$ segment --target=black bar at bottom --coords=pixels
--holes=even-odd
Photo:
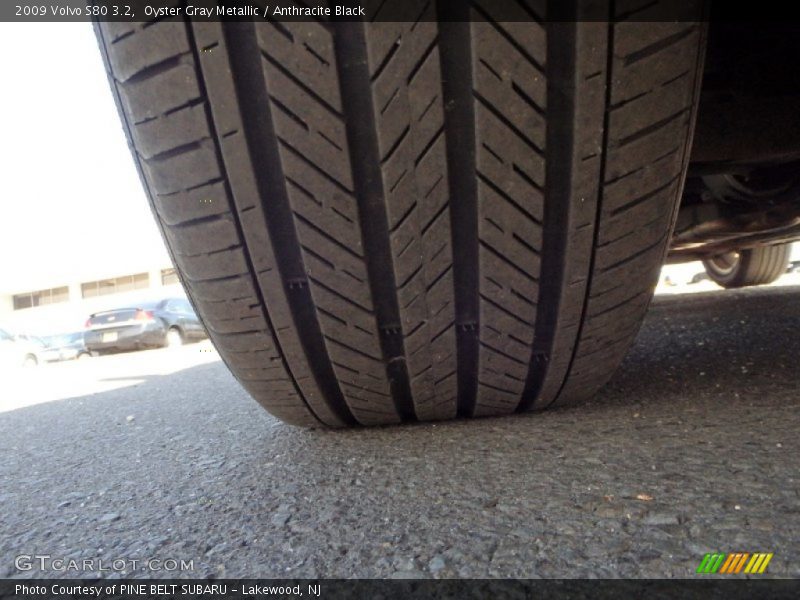
[[[365,580],[260,579],[190,580],[97,579],[0,580],[0,599],[34,600],[67,599],[104,599],[120,598],[142,600],[159,598],[223,600],[232,599],[299,598],[314,599],[429,599],[529,599],[538,598],[601,599],[672,598],[735,599],[739,598],[786,599],[800,597],[800,580],[723,578],[715,576],[698,576],[698,579],[676,580]]]

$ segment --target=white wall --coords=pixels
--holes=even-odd
[[[154,221],[128,147],[91,25],[87,23],[7,23],[0,25],[0,66],[0,118],[1,212],[0,257],[0,297],[9,295],[140,272],[154,266],[171,264]]]

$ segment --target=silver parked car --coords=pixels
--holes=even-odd
[[[4,329],[0,329],[0,368],[15,367],[23,366],[28,367],[32,367],[36,366],[42,362],[42,353],[43,347],[39,344],[29,339],[21,337],[16,337]]]

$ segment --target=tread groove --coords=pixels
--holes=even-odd
[[[263,47],[260,51],[264,59],[272,66],[279,71],[288,79],[296,85],[310,98],[325,108],[334,116],[341,120],[342,118],[342,113],[332,106],[324,99],[282,64],[275,58],[270,55]]]
[[[353,257],[362,260],[363,256],[333,236],[327,231],[321,228],[299,212],[293,212],[294,217],[305,225],[312,229],[331,243]]]
[[[384,164],[390,160],[402,143],[410,131],[410,127],[411,126],[407,125],[388,150],[386,154],[380,160],[380,164]]]
[[[658,53],[678,43],[690,35],[696,30],[696,26],[690,26],[683,30],[652,43],[645,47],[626,55],[623,60],[626,67],[629,67],[634,64]]]
[[[441,3],[437,4],[437,16],[440,23],[440,54],[443,104],[449,108],[445,112],[446,151],[448,166],[448,180],[451,197],[459,199],[449,203],[452,247],[459,250],[453,256],[453,271],[456,324],[456,336],[458,415],[471,416],[475,412],[477,392],[479,305],[478,213],[478,190],[476,172],[475,108],[473,98],[471,25],[469,4],[465,3]]]
[[[633,302],[638,299],[643,297],[645,294],[649,294],[649,291],[643,291],[636,294],[616,304],[604,309],[601,311],[591,314],[591,318],[596,318],[608,313],[612,312],[628,304]]]
[[[190,54],[190,50],[167,58],[152,64],[145,66],[128,77],[124,80],[116,80],[124,86],[131,86],[146,81],[171,70],[180,64],[184,57]]]
[[[663,234],[659,239],[643,248],[631,255],[627,255],[625,258],[597,271],[600,273],[606,272],[633,261],[645,254],[662,243],[665,236]]]
[[[437,46],[439,41],[438,36],[434,36],[432,41],[414,65],[406,78],[406,84],[411,84],[434,50]]]
[[[473,1],[472,8],[504,38],[513,46],[515,50],[527,60],[541,75],[545,74],[545,67],[529,53],[517,40],[496,21],[481,7]]]
[[[290,144],[284,139],[279,136],[275,136],[280,145],[288,150],[308,166],[335,186],[341,191],[349,195],[350,195],[354,192],[349,189],[337,179],[328,173],[318,165],[311,161],[309,157],[299,150]]]
[[[630,176],[652,167],[652,165],[669,156],[676,153],[681,149],[678,145],[674,147],[635,169],[623,173],[613,178],[602,182],[604,187],[622,180]]]
[[[661,192],[673,185],[673,183],[681,176],[678,174],[669,179],[665,184],[661,185],[650,191],[645,193],[638,197],[616,208],[610,212],[611,217],[616,216],[629,210],[639,205],[656,196]]]
[[[619,140],[616,145],[617,148],[622,148],[636,141],[644,138],[667,126],[671,123],[685,115],[689,112],[690,107],[685,107],[680,110],[665,118],[643,128],[634,133]]]
[[[527,321],[517,314],[509,310],[493,300],[485,294],[481,294],[480,298],[488,304],[515,320],[518,321],[524,325],[530,327],[535,324]]]
[[[427,283],[426,287],[426,291],[429,291],[442,279],[452,270],[452,265],[448,265],[442,272],[437,275],[434,279]]]
[[[289,280],[305,278],[306,272],[289,202],[287,186],[283,178],[270,177],[270,173],[283,172],[278,141],[273,129],[269,97],[261,61],[256,58],[260,55],[254,23],[224,23],[222,27],[226,43],[230,51],[230,65],[233,75],[246,141],[255,165],[254,173],[278,265],[278,269],[288,297],[292,317],[311,370],[327,404],[343,422],[353,425],[357,422],[346,402],[335,377],[331,360],[327,350],[309,287],[290,287]]]
[[[337,62],[354,185],[370,287],[378,329],[382,331],[397,328],[401,320],[389,233],[389,226],[381,168],[381,164],[389,160],[411,128],[407,126],[396,143],[382,160],[380,156],[368,63],[365,25],[360,22],[337,22],[334,35],[334,46]],[[408,372],[404,339],[401,329],[397,335],[380,335],[380,344],[393,401],[398,414],[403,421],[416,420],[416,416]]]
[[[400,38],[398,37],[392,45],[380,63],[371,77],[371,81],[376,81],[380,76],[396,54],[400,47]]]
[[[427,143],[418,156],[415,158],[414,163],[415,167],[419,165],[431,149],[439,139],[444,131],[444,126],[442,126],[432,137]]]
[[[502,262],[510,267],[531,282],[535,282],[538,280],[514,262],[504,254],[496,249],[484,240],[480,240],[479,243],[481,248],[483,248],[492,254]]]
[[[610,112],[613,78],[613,53],[615,34],[613,21],[609,21],[607,28],[607,42],[608,46],[606,67],[605,104],[603,123],[602,147],[606,152],[601,153],[596,202],[596,212],[589,269],[581,311],[581,316],[570,360],[557,394],[553,398],[553,402],[559,399],[568,381],[576,360],[588,312],[589,299],[595,274],[594,270],[599,242],[600,230],[600,224],[602,213],[605,174],[607,159],[607,153],[610,141]],[[615,0],[610,0],[609,7],[609,15],[615,15]]]
[[[476,90],[473,93],[474,97],[490,112],[521,140],[527,145],[540,157],[544,158],[544,151],[537,144],[526,135],[514,124],[496,107]]]
[[[513,198],[498,186],[489,178],[479,171],[478,174],[478,179],[490,188],[501,198],[513,206],[523,215],[538,225],[541,225],[541,221],[523,207]]]
[[[545,112],[543,108],[542,108],[514,81],[512,79],[512,90],[531,108],[539,115],[544,118]]]

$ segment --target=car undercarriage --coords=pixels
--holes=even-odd
[[[702,260],[730,262],[740,253],[800,240],[800,113],[797,109],[800,98],[800,78],[795,67],[798,57],[796,24],[767,23],[754,27],[749,24],[711,21],[710,25],[704,77],[689,169],[668,258],[669,263]]]

